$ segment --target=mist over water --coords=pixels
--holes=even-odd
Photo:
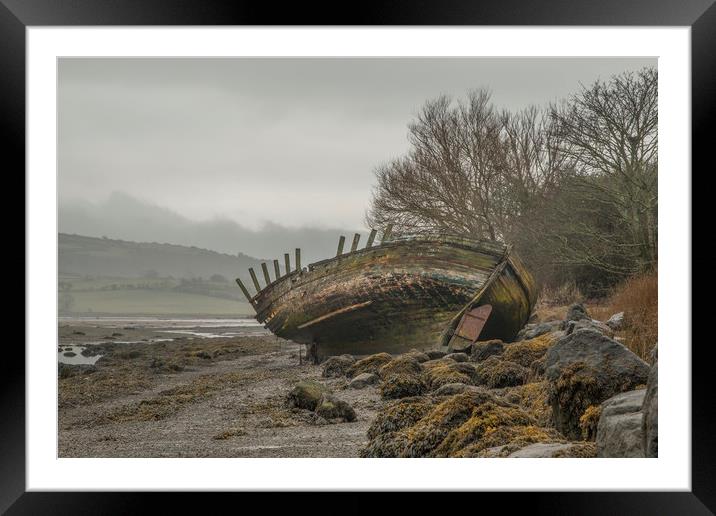
[[[361,243],[366,243],[368,231],[364,228],[331,229],[311,227],[290,227],[268,222],[258,229],[251,229],[231,220],[219,218],[205,221],[195,221],[162,207],[135,198],[125,193],[113,192],[106,201],[95,203],[84,201],[61,201],[59,207],[59,231],[65,233],[142,242],[167,243],[199,247],[233,255],[240,253],[262,259],[278,259],[283,266],[283,253],[290,252],[292,264],[295,248],[301,248],[303,265],[335,255],[339,235],[345,235],[349,240],[354,232],[362,232]]]

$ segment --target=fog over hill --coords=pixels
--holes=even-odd
[[[140,242],[166,243],[197,247],[234,255],[240,253],[265,259],[279,259],[283,265],[283,253],[290,252],[292,256],[296,247],[301,248],[303,265],[335,255],[339,235],[346,235],[349,242],[353,232],[362,232],[361,244],[367,240],[368,230],[318,228],[314,227],[287,227],[268,221],[258,230],[251,229],[231,220],[218,218],[204,221],[191,220],[171,210],[141,200],[121,192],[114,192],[104,202],[94,203],[83,201],[61,201],[59,205],[59,232]],[[330,221],[325,226],[330,227]]]

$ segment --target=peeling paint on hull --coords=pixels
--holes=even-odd
[[[345,353],[366,354],[384,351],[397,354],[413,348],[428,349],[442,346],[465,308],[487,303],[493,305],[493,312],[483,330],[480,339],[497,338],[511,340],[528,319],[535,300],[535,286],[532,277],[505,244],[456,238],[423,236],[399,239],[312,264],[306,269],[295,271],[271,283],[253,297],[252,302],[257,312],[256,318],[277,336],[301,343],[317,345],[317,352],[320,357]]]

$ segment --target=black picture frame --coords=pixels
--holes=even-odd
[[[713,0],[604,0],[597,2],[586,0],[502,0],[498,2],[479,2],[467,0],[435,1],[395,1],[382,4],[362,2],[351,9],[337,10],[337,4],[301,3],[276,5],[244,2],[218,2],[206,0],[0,0],[0,123],[5,167],[3,177],[19,179],[25,167],[25,30],[28,26],[158,25],[453,25],[690,26],[692,39],[692,169],[713,170],[709,127],[714,119],[714,99],[716,95],[716,7]],[[508,496],[511,504],[528,505],[530,513],[587,514],[711,514],[716,508],[716,461],[713,444],[716,428],[710,384],[706,383],[712,367],[707,344],[692,347],[692,492],[620,492],[479,494],[477,510],[487,501],[485,497]],[[164,494],[25,492],[25,364],[24,355],[4,363],[0,384],[0,510],[9,514],[82,514],[147,512],[147,497],[162,497],[163,513],[173,507],[192,508],[184,495],[169,496]],[[362,498],[355,503],[341,503],[338,507],[365,510],[374,504]],[[412,499],[422,505],[421,496]]]

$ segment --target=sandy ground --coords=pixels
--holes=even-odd
[[[182,337],[176,340],[151,342],[163,336],[155,329],[139,328],[114,330],[81,323],[60,323],[60,346],[85,344],[85,354],[102,354],[93,366],[62,366],[59,380],[59,457],[356,457],[367,441],[366,430],[382,403],[375,386],[359,390],[346,389],[346,379],[322,379],[319,366],[299,362],[299,346],[261,333],[223,338]],[[316,379],[330,387],[338,397],[350,403],[357,413],[356,421],[348,423],[327,423],[308,411],[288,407],[285,402],[288,392],[300,379]]]

